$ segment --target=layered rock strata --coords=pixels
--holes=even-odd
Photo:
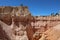
[[[57,16],[32,16],[28,10],[28,8],[26,6],[11,7],[11,6],[0,7],[0,38],[1,40],[60,40],[60,33],[59,33],[60,31],[59,31],[60,29],[59,28],[60,28],[60,16],[57,15]],[[57,32],[57,33],[56,33]],[[56,37],[55,36],[56,36]],[[54,38],[55,37],[55,38]],[[2,38],[2,39],[1,38]]]

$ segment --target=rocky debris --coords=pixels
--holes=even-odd
[[[39,40],[43,39],[42,40],[60,40],[60,24],[57,25],[47,30],[47,31],[43,33],[44,35],[42,35],[43,37],[40,38]],[[45,36],[45,37],[44,36]],[[43,38],[44,37],[44,38]]]
[[[40,39],[38,40],[46,40],[46,37],[45,39],[46,35],[42,34]]]
[[[16,40],[28,40],[26,29],[26,27],[25,27],[21,24],[18,25],[20,26],[16,28],[15,31]]]
[[[60,36],[60,24],[57,25],[50,29],[45,32],[47,36],[46,39],[51,40],[59,40]]]

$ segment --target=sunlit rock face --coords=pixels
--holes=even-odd
[[[3,29],[1,25],[0,26],[0,40],[12,40],[10,38]]]
[[[10,7],[10,6],[0,7],[0,24],[2,28],[1,29],[2,29],[2,33],[4,29],[4,32],[6,32],[6,35],[8,35],[6,36],[8,39],[7,40],[29,40],[28,36],[27,36],[26,27],[25,26],[29,23],[30,18],[26,16],[31,16],[26,6],[25,7],[19,6],[18,7]],[[5,35],[4,36],[2,35],[2,37],[4,37]],[[8,38],[7,36],[9,36]],[[3,38],[5,40],[5,39]],[[10,38],[10,39],[9,39]]]
[[[42,40],[40,39],[45,40],[43,39],[48,40],[60,40],[60,24],[57,25],[49,29],[45,32],[43,34],[45,35],[41,35],[43,36],[38,40]]]
[[[28,7],[26,6],[19,6],[15,7],[7,6],[4,6],[0,7],[0,20],[4,22],[9,25],[11,25],[11,20],[13,19],[11,19],[13,15],[17,20],[16,16],[18,16],[23,17],[22,20],[24,20],[24,17],[28,16],[30,16],[31,15],[29,11],[28,12]],[[18,17],[18,18],[19,18],[20,17]],[[4,21],[4,19],[5,19],[5,20]],[[9,23],[8,24],[8,22],[9,22]]]
[[[26,6],[19,6],[15,7],[7,6],[1,6],[0,9],[0,14],[7,14],[19,16],[21,15],[21,17],[24,13],[24,16],[29,14],[31,12],[28,11],[28,7]]]
[[[0,31],[0,38],[3,38],[3,40],[60,40],[60,32],[59,34],[60,30],[60,16],[32,16],[29,11],[27,7],[25,6],[12,7],[10,6],[6,6],[4,7],[0,7],[0,26],[1,24],[0,28],[1,26]],[[4,36],[4,34],[5,34],[5,35]],[[52,37],[52,35],[53,35],[53,36]],[[54,39],[54,37],[55,37],[55,38]]]
[[[55,27],[56,26],[57,29],[57,26],[56,25],[60,24],[60,19],[59,18],[60,16],[45,16],[43,17],[43,16],[37,16],[37,17],[35,17],[35,22],[33,22],[31,23],[33,27],[34,26],[35,28],[34,38],[35,38],[35,40],[38,40],[39,39],[39,40],[50,40],[51,39],[51,40],[54,40],[52,39],[52,36],[54,33],[51,32],[53,34],[49,36],[48,34],[50,33],[48,32],[48,34],[46,33],[48,36],[47,38],[51,36],[51,38],[50,39],[46,39],[46,35],[43,33],[50,29],[51,31],[54,31],[49,28]],[[59,34],[60,34],[60,33]],[[56,34],[55,34],[56,35]],[[38,36],[39,35],[39,36]],[[43,35],[43,36],[42,36]],[[36,37],[37,36],[37,37]],[[54,37],[53,37],[54,38]],[[56,39],[57,40],[57,39]]]

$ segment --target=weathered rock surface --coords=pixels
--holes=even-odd
[[[0,7],[0,39],[3,38],[3,40],[60,40],[60,16],[39,16],[35,17],[37,16],[32,16],[28,10],[29,9],[25,6],[21,6],[15,7],[6,6],[8,7]],[[4,36],[4,34],[5,34],[5,35]]]
[[[57,25],[49,29],[45,32],[43,34],[45,35],[41,35],[43,36],[38,40],[60,40],[60,24]]]
[[[11,40],[4,30],[3,29],[1,25],[0,26],[0,40]]]

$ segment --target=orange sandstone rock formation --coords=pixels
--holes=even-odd
[[[25,6],[21,6],[15,7],[6,6],[8,7],[0,7],[0,26],[1,24],[0,28],[1,26],[0,30],[1,34],[0,32],[0,38],[4,37],[3,38],[3,40],[6,40],[4,38],[6,37],[7,40],[60,40],[60,28],[59,30],[60,26],[60,16],[32,16],[28,10],[29,9]],[[5,36],[4,34],[5,32]],[[54,39],[54,37],[55,37],[55,38]]]

